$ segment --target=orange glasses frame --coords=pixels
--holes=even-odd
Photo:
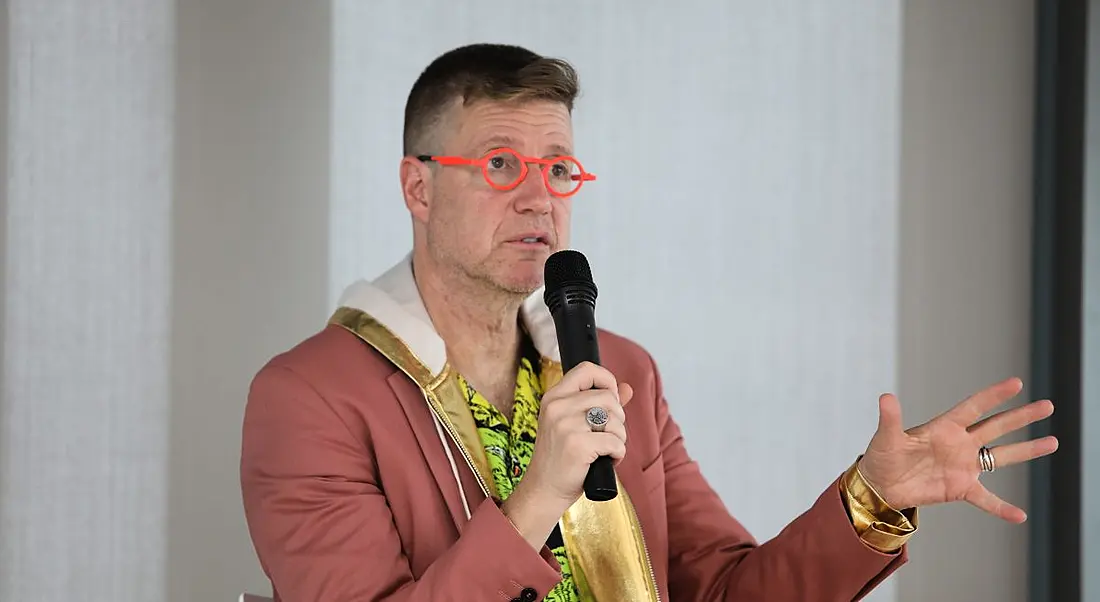
[[[551,195],[561,198],[569,197],[577,193],[585,181],[592,181],[596,179],[596,175],[585,171],[582,165],[574,156],[564,155],[546,159],[525,156],[510,148],[499,148],[491,151],[479,159],[473,159],[455,156],[441,156],[421,155],[416,158],[424,162],[432,161],[444,166],[474,166],[479,167],[487,183],[494,189],[504,191],[512,190],[525,180],[529,172],[528,164],[533,163],[542,166],[540,170],[544,184]],[[521,163],[521,171],[516,181],[509,185],[499,185],[492,181],[488,171],[488,163],[493,157],[505,153],[510,153],[518,157]],[[568,160],[576,165],[580,172],[571,178],[579,183],[576,188],[566,193],[557,192],[549,183],[548,168],[561,160]]]

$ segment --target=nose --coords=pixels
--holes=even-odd
[[[516,212],[527,213],[548,214],[551,210],[552,196],[547,189],[542,179],[542,175],[536,166],[532,166],[523,182],[513,191],[513,201]]]

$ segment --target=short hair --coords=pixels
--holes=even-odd
[[[420,146],[428,143],[432,131],[439,123],[444,112],[457,98],[461,98],[464,106],[480,100],[511,101],[546,100],[563,103],[571,113],[579,90],[576,70],[564,60],[542,56],[520,46],[497,44],[473,44],[451,50],[437,57],[420,75],[412,87],[405,106],[403,141],[403,152],[407,156],[433,152]]]

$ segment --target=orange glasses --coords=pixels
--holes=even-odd
[[[585,181],[595,180],[596,176],[585,171],[574,156],[559,156],[547,159],[523,156],[511,148],[499,148],[491,151],[479,159],[451,156],[437,156],[421,155],[416,158],[423,162],[432,161],[444,166],[476,166],[480,168],[487,183],[494,189],[505,191],[511,190],[518,186],[528,175],[528,164],[536,164],[540,166],[543,181],[551,195],[564,198],[575,194]]]

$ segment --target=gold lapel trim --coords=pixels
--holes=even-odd
[[[428,397],[437,415],[443,415],[445,424],[451,426],[448,430],[453,438],[457,435],[459,448],[472,459],[471,468],[476,474],[485,494],[499,501],[500,496],[491,473],[491,469],[472,414],[456,373],[448,362],[437,379],[428,386]]]

